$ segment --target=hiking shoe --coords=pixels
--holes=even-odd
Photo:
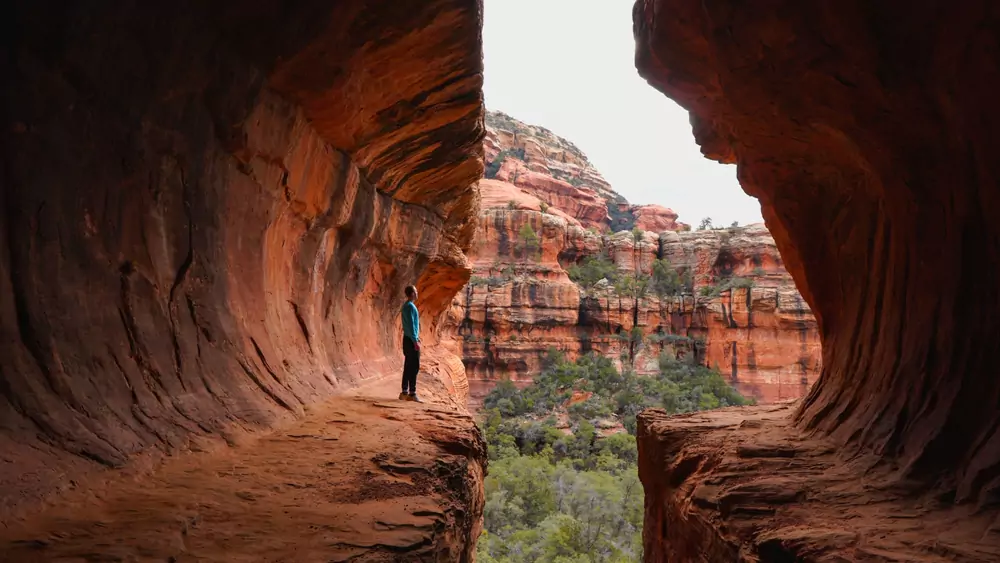
[[[407,400],[415,402],[422,403],[423,401],[418,398],[416,394],[411,394],[407,395]]]
[[[401,392],[398,398],[400,400],[409,400],[409,395],[405,392]]]

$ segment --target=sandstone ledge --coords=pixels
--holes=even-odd
[[[920,496],[866,456],[846,457],[826,441],[806,437],[789,424],[794,405],[789,403],[760,407],[735,408],[670,417],[658,409],[647,410],[639,416],[640,477],[646,493],[644,541],[647,562],[677,561],[778,563],[791,562],[983,562],[1000,560],[1000,524],[989,510],[977,512],[975,505],[955,505],[948,497]]]
[[[176,456],[149,475],[110,480],[98,487],[80,487],[62,497],[59,505],[0,531],[0,561],[93,560],[224,561],[470,561],[481,526],[486,449],[471,417],[447,405],[407,403],[395,400],[394,385],[383,384],[364,392],[369,397],[341,397],[321,405],[306,418],[261,439],[220,451]]]

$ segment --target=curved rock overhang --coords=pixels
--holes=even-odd
[[[764,216],[790,272],[819,320],[823,346],[823,374],[794,417],[800,429],[828,436],[849,450],[876,455],[902,482],[949,491],[957,499],[994,505],[1000,492],[1000,385],[995,358],[1000,346],[1000,277],[996,260],[1000,251],[1000,192],[996,155],[1000,146],[1000,30],[1000,8],[994,2],[797,2],[736,3],[718,0],[638,0],[633,11],[637,67],[650,84],[689,110],[696,139],[709,159],[738,164],[738,177],[745,191],[759,199]]]
[[[474,184],[483,173],[482,6],[481,0],[369,1],[106,3],[15,1],[4,38],[5,104],[3,182],[0,219],[0,447],[6,462],[0,468],[0,519],[66,482],[63,476],[102,466],[121,466],[145,450],[186,448],[200,436],[233,437],[244,430],[267,428],[336,392],[399,366],[398,312],[404,286],[414,282],[423,290],[422,311],[431,332],[471,273],[464,254],[473,236],[479,199]]]

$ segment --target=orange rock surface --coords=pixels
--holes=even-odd
[[[485,152],[497,176],[479,182],[483,208],[470,257],[473,269],[472,281],[451,305],[447,330],[453,335],[466,367],[473,404],[477,404],[498,380],[506,378],[525,385],[541,370],[541,359],[551,346],[573,357],[594,349],[645,374],[657,371],[659,354],[672,349],[661,338],[665,333],[695,338],[700,362],[720,370],[745,394],[763,402],[802,397],[820,372],[820,342],[815,320],[785,269],[772,238],[762,224],[730,230],[687,231],[673,211],[657,205],[633,206],[617,195],[574,145],[544,129],[524,124],[503,114],[488,112]],[[567,276],[567,267],[604,252],[622,272],[650,273],[655,260],[666,257],[674,267],[693,273],[693,294],[663,299],[648,295],[635,304],[603,286],[585,292]],[[753,288],[722,292],[718,297],[700,297],[701,289],[733,276],[753,279]],[[637,325],[644,335],[644,344],[633,347],[622,341]],[[638,241],[629,231],[607,232],[619,220],[642,230]],[[584,197],[561,207],[568,190],[586,190]],[[527,233],[537,238],[535,250],[525,253]],[[577,187],[552,175],[580,179]],[[605,212],[600,221],[595,221],[597,207]]]
[[[467,413],[455,406],[407,403],[388,399],[397,390],[394,382],[363,390],[359,396],[338,398],[321,404],[304,418],[267,435],[229,447],[172,458],[146,474],[117,476],[103,481],[73,483],[57,506],[0,530],[0,561],[92,560],[98,552],[103,560],[210,561],[470,561],[480,530],[486,455],[485,445]]]
[[[403,8],[390,1],[309,3],[219,1],[178,6],[153,3],[59,7],[18,0],[10,18],[13,27],[4,110],[13,126],[4,128],[4,185],[0,209],[0,452],[0,524],[33,513],[91,474],[113,482],[118,472],[158,467],[157,458],[226,445],[297,421],[358,386],[387,378],[395,389],[402,361],[399,312],[406,284],[419,286],[426,360],[422,389],[439,388],[460,404],[468,389],[461,360],[438,345],[440,320],[472,271],[464,252],[471,246],[479,200],[474,184],[483,174],[481,1],[431,0]],[[392,522],[417,527],[404,534],[446,560],[468,560],[481,511],[476,481],[460,492],[450,516],[422,516],[416,500],[429,486],[404,468],[385,478],[410,493],[389,492],[386,502],[404,505]],[[420,464],[441,456],[434,440],[408,431],[410,423],[376,408],[357,411],[364,419],[336,434],[343,450],[367,457],[354,463],[310,468],[335,482],[350,483],[375,456],[406,450],[408,440],[421,451]],[[329,504],[310,516],[345,537],[350,513]],[[114,494],[115,534],[142,519],[124,509],[129,494]],[[265,508],[229,526],[260,530],[283,517]],[[173,522],[174,558],[188,550],[218,560],[210,548],[183,544],[180,524]],[[400,442],[353,444],[352,431],[400,434]],[[145,547],[135,536],[114,548],[125,559],[142,558]],[[471,418],[451,417],[455,434],[472,441],[478,435]],[[280,450],[246,452],[270,464],[295,447],[285,443]],[[272,502],[299,502],[301,491],[282,485]],[[148,492],[152,496],[171,494],[187,477],[172,474],[170,487]],[[280,479],[260,470],[260,487]],[[211,543],[212,528],[189,535]],[[309,503],[334,503],[329,496],[313,494]],[[206,480],[217,463],[213,456],[203,467]],[[482,451],[462,463],[483,465]],[[241,514],[228,498],[223,514]],[[39,529],[39,545],[56,545]],[[341,548],[319,541],[316,550]]]
[[[646,490],[645,557],[647,561],[831,562],[836,561],[1000,561],[1000,379],[996,374],[996,350],[1000,349],[999,183],[995,156],[1000,148],[1000,59],[997,4],[989,1],[907,3],[848,0],[834,4],[806,2],[744,3],[698,0],[638,0],[633,13],[637,68],[649,83],[689,110],[696,140],[710,159],[737,164],[742,187],[760,200],[763,215],[790,272],[814,314],[823,344],[822,374],[800,406],[765,416],[757,408],[724,420],[722,413],[672,418],[649,414],[640,425],[640,474]]]
[[[686,328],[688,334],[701,336],[706,342],[705,364],[720,369],[745,394],[765,403],[802,397],[819,375],[821,367],[821,345],[816,320],[797,290],[778,253],[773,239],[762,224],[734,229],[661,234],[661,254],[675,266],[690,268],[694,273],[696,293],[726,277],[742,277],[753,281],[753,287],[725,291],[718,297],[701,300],[696,306],[693,299],[671,305],[684,313],[671,316],[676,329]]]
[[[911,563],[988,562],[1000,560],[996,516],[971,504],[957,505],[934,495],[903,494],[897,489],[870,485],[873,458],[865,455],[845,458],[831,440],[800,435],[791,425],[795,404],[735,408],[670,416],[657,408],[645,411],[638,416],[639,474],[645,491],[644,562],[696,561],[746,563],[821,563],[842,561]]]
[[[499,112],[486,112],[487,133],[484,142],[487,180],[495,179],[509,184],[576,219],[586,227],[605,228],[609,223],[607,201],[616,195],[605,180],[575,145],[544,128],[526,124]]]
[[[641,230],[657,233],[665,231],[671,231],[682,230],[684,224],[677,222],[678,214],[671,209],[655,204],[642,205],[632,206],[631,209],[635,217],[635,226]]]

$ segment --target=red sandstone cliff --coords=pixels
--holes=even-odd
[[[69,484],[63,476],[125,466],[142,453],[185,450],[194,443],[233,441],[241,434],[291,423],[316,404],[365,382],[398,373],[401,361],[398,312],[405,284],[420,287],[428,352],[433,355],[440,319],[472,271],[465,256],[475,229],[483,149],[481,3],[474,0],[434,0],[401,7],[395,2],[263,2],[91,5],[20,1],[14,6],[10,56],[3,58],[7,87],[0,248],[0,446],[7,461],[0,470],[0,520]],[[453,559],[468,557],[480,507],[469,503],[446,527],[466,542],[451,546]],[[461,403],[467,386],[460,362],[441,353],[426,377],[439,377]],[[470,419],[461,419],[456,433],[469,441],[478,435]],[[463,465],[467,469],[486,463],[480,450]]]
[[[478,401],[501,378],[527,382],[537,373],[546,350],[552,346],[573,356],[593,349],[645,373],[656,371],[659,353],[674,350],[667,335],[689,337],[701,362],[719,368],[744,393],[765,402],[802,397],[819,372],[819,341],[816,323],[785,269],[773,241],[764,226],[689,232],[673,211],[656,205],[632,206],[614,191],[573,144],[540,127],[526,125],[503,114],[488,111],[486,141],[487,175],[496,177],[479,182],[483,205],[475,242],[469,254],[473,264],[472,280],[452,304],[449,323],[466,367],[474,401]],[[695,282],[685,295],[660,298],[648,291],[637,303],[608,285],[585,289],[569,279],[567,268],[603,253],[623,272],[650,274],[654,261],[663,257],[681,272],[689,272]],[[753,287],[721,292],[720,296],[700,296],[703,289],[735,276],[753,281]],[[627,229],[633,225],[643,231],[637,241]],[[632,327],[638,327],[642,337],[636,343]]]
[[[997,166],[1000,76],[1000,13],[995,2],[771,2],[766,5],[702,0],[638,0],[633,11],[637,68],[651,84],[689,110],[696,139],[709,158],[737,164],[742,187],[761,201],[763,215],[790,272],[815,315],[823,344],[822,374],[799,408],[753,408],[670,418],[654,411],[642,414],[639,425],[640,476],[646,489],[645,556],[648,561],[826,562],[831,561],[1000,561],[999,495],[1000,487],[1000,379],[996,375],[996,350],[1000,349],[998,215],[1000,204]]]

